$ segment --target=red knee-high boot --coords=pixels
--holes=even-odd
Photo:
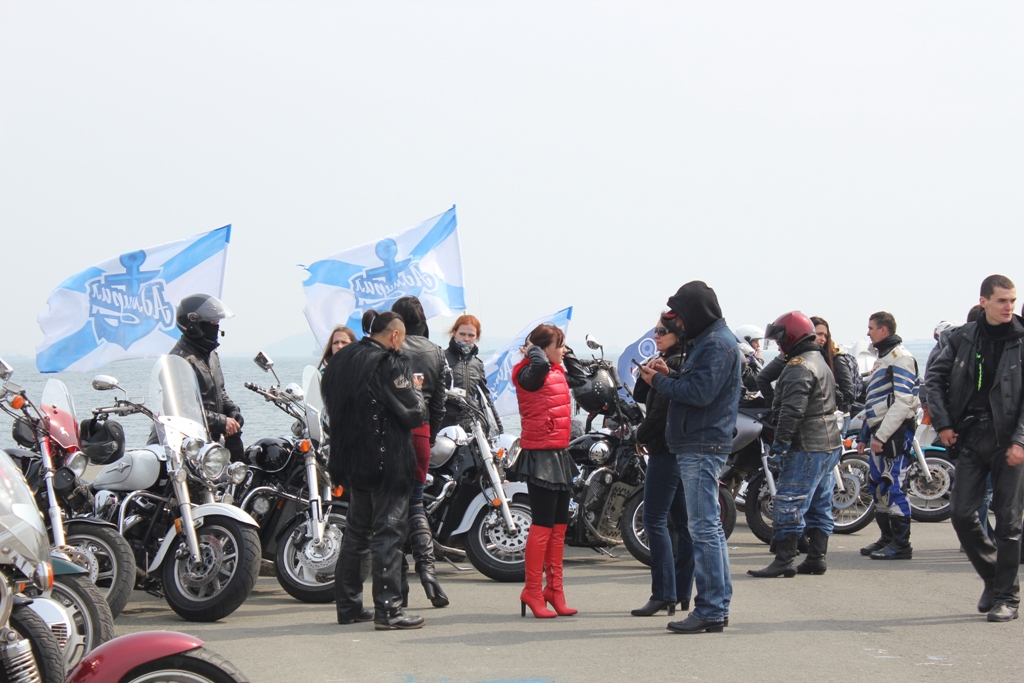
[[[544,598],[554,609],[559,616],[569,616],[575,614],[579,611],[566,605],[563,584],[563,561],[565,537],[567,525],[563,524],[555,524],[547,547],[545,568],[546,572],[547,584],[543,592]]]
[[[521,616],[525,617],[528,605],[536,618],[556,618],[556,613],[547,609],[542,588],[542,578],[546,554],[552,534],[552,528],[531,525],[528,536],[525,551],[525,586],[521,594]]]

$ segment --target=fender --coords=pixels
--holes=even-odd
[[[450,536],[455,536],[462,533],[468,532],[473,522],[481,510],[486,506],[490,506],[490,500],[485,494],[485,492],[481,492],[478,496],[473,499],[468,506],[458,527],[451,532]],[[510,503],[515,495],[526,494],[528,490],[525,482],[506,482],[501,485]]]
[[[328,513],[338,514],[346,518],[347,525],[347,517],[348,503],[340,501],[339,499],[333,499],[323,505],[323,511],[325,518]],[[311,514],[309,508],[304,508],[277,528],[274,540],[279,542],[283,537],[285,532],[294,520],[298,518],[309,520]]]
[[[116,638],[95,649],[83,657],[66,678],[64,683],[108,683],[120,680],[136,667],[163,658],[194,650],[204,645],[204,641],[192,636],[172,631],[143,631]]]
[[[69,527],[72,525],[80,523],[97,526],[105,526],[117,530],[117,525],[106,520],[92,517],[72,517],[74,518],[69,518],[64,521],[65,527]]]
[[[73,563],[61,556],[55,554],[51,554],[50,561],[55,576],[60,575],[73,575],[88,574],[87,570]]]
[[[220,515],[231,518],[241,523],[258,529],[259,525],[249,514],[237,507],[220,503],[209,503],[196,506],[192,510],[193,519],[197,521],[207,516]],[[159,548],[146,573],[154,573],[163,562],[164,558],[177,534],[172,526],[162,540]]]

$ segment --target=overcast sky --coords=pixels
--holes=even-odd
[[[227,324],[224,351],[242,354],[305,329],[301,264],[405,228],[457,205],[469,307],[483,322],[485,338],[512,336],[525,322],[568,305],[575,306],[571,338],[590,331],[611,345],[626,345],[651,326],[668,296],[689,279],[703,279],[716,289],[729,324],[765,323],[792,308],[827,317],[841,343],[862,338],[871,311],[890,310],[905,338],[927,337],[939,319],[963,320],[984,276],[997,271],[1024,282],[1020,237],[1024,206],[1024,3],[556,2],[34,2],[0,3],[0,252],[3,256],[1,353],[32,353],[42,337],[36,322],[50,291],[68,275],[123,252],[234,224],[224,299],[238,316]]]

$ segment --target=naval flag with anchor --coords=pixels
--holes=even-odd
[[[363,312],[369,309],[380,311],[388,310],[395,301],[404,296],[415,296],[419,298],[427,318],[465,310],[462,261],[457,229],[456,210],[454,205],[450,210],[396,234],[340,252],[306,267],[309,275],[303,284],[307,299],[304,312],[317,342],[322,345],[326,344],[333,328],[344,323],[361,337],[361,320]]]
[[[86,372],[114,361],[158,356],[167,352],[181,335],[175,324],[175,308],[180,298],[200,292],[221,298],[231,229],[231,225],[175,242],[125,253],[65,279],[48,297],[49,310],[37,317],[45,339],[37,348],[36,363],[41,373],[68,371]]]
[[[517,415],[519,410],[515,387],[511,380],[511,370],[523,357],[521,348],[525,343],[527,335],[540,324],[553,324],[567,334],[572,312],[571,306],[544,318],[540,318],[530,323],[521,330],[512,341],[485,361],[485,374],[488,387],[497,412],[501,416]]]

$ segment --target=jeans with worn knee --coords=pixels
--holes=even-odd
[[[693,544],[688,527],[688,519],[682,482],[676,457],[670,453],[653,453],[649,456],[644,487],[643,523],[651,553],[652,599],[673,603],[680,601],[689,602],[691,598],[694,573]],[[668,523],[670,518],[675,532],[670,532]],[[673,535],[676,543],[673,553]]]
[[[835,526],[832,513],[834,489],[833,471],[842,453],[842,448],[829,452],[791,452],[782,456],[781,470],[777,483],[777,490],[773,504],[773,536],[777,541],[792,535],[802,535],[806,529],[817,529],[831,535]]]
[[[725,464],[727,453],[682,453],[676,455],[683,486],[690,534],[693,542],[695,569],[696,595],[692,615],[705,621],[718,622],[728,616],[732,593],[728,550],[721,520],[718,478]]]

